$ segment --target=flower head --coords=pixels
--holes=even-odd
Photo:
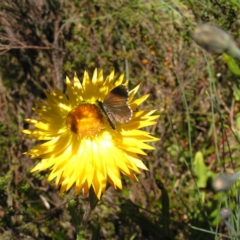
[[[215,192],[226,191],[231,187],[232,183],[234,183],[240,176],[240,171],[228,176],[226,173],[222,173],[217,176],[213,179],[213,181],[212,185]]]
[[[141,128],[155,124],[154,119],[159,117],[153,114],[155,110],[148,111],[136,110],[139,105],[148,98],[148,94],[138,99],[133,99],[139,88],[139,85],[129,92],[125,84],[123,84],[123,74],[114,82],[114,71],[104,81],[102,71],[95,70],[92,78],[92,80],[86,71],[81,82],[75,74],[73,84],[67,77],[66,81],[67,87],[67,98],[58,88],[54,88],[54,92],[46,93],[47,98],[44,102],[36,101],[38,108],[32,110],[40,117],[37,119],[26,119],[26,121],[34,126],[34,130],[22,130],[32,138],[45,141],[44,143],[31,149],[27,153],[33,158],[39,158],[43,159],[32,169],[32,172],[37,171],[50,170],[49,181],[55,179],[56,186],[61,186],[60,193],[66,191],[74,186],[76,194],[83,190],[84,196],[87,196],[91,187],[99,199],[105,191],[107,182],[111,184],[114,188],[122,189],[121,173],[128,176],[133,179],[137,180],[135,173],[140,173],[140,169],[148,170],[139,158],[139,155],[147,155],[143,150],[151,150],[155,148],[145,143],[158,140],[147,132],[139,129]]]
[[[216,54],[221,54],[226,53],[231,56],[240,59],[240,50],[237,45],[236,43],[231,36],[231,35],[219,27],[217,26],[206,23],[202,24],[199,24],[195,29],[193,34],[193,38],[198,45],[206,50]]]

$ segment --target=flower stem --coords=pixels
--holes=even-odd
[[[81,227],[80,228],[84,229],[85,228],[90,217],[92,211],[90,202],[89,202],[86,208],[86,210],[83,216],[81,223]]]
[[[87,205],[86,210],[83,216],[82,220],[77,228],[77,240],[78,240],[82,239],[81,232],[85,230],[91,214],[92,212],[95,208],[99,200],[96,195],[92,187],[91,187],[89,191],[89,201]]]

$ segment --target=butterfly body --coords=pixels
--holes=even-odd
[[[125,123],[131,120],[132,116],[132,111],[129,105],[128,104],[128,90],[126,86],[124,85],[119,85],[110,91],[105,98],[103,102],[98,101],[98,104],[101,109],[106,116],[110,125],[113,129],[116,129],[116,123],[121,123],[119,124]]]

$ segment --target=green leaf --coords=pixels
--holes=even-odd
[[[209,176],[211,176],[211,172],[205,164],[204,162],[204,158],[202,152],[198,151],[195,156],[194,161],[194,172],[197,178],[197,186],[200,188],[206,188],[207,184],[207,179],[208,181]]]
[[[240,8],[240,3],[238,1],[234,0],[229,0],[232,4],[238,6],[236,7]]]
[[[234,83],[233,86],[233,94],[236,101],[239,101],[240,99],[240,90],[237,83]]]
[[[239,140],[240,138],[240,113],[237,113],[236,116],[236,120],[237,132],[237,136]]]
[[[225,61],[228,66],[229,70],[234,74],[240,76],[240,69],[234,58],[230,56],[225,53],[224,52],[223,57]]]

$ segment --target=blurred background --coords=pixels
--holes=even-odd
[[[157,113],[161,115],[156,125],[149,127],[148,131],[161,140],[152,144],[156,149],[141,158],[144,163],[149,169],[138,176],[140,182],[135,182],[123,176],[123,191],[109,188],[93,212],[85,230],[81,234],[83,239],[237,239],[240,233],[239,226],[239,184],[237,180],[227,191],[217,193],[213,191],[211,183],[217,174],[224,172],[231,175],[239,170],[240,152],[239,144],[240,132],[240,76],[239,61],[227,55],[218,55],[209,53],[199,47],[192,38],[193,32],[198,23],[211,23],[219,26],[240,43],[240,3],[236,0],[124,0],[120,1],[92,0],[7,0],[0,3],[0,239],[52,239],[57,240],[76,239],[76,232],[68,202],[73,200],[78,202],[74,208],[80,220],[88,202],[82,195],[74,196],[72,191],[60,195],[53,183],[47,183],[48,171],[38,174],[29,172],[39,159],[33,160],[22,153],[39,143],[22,135],[21,130],[29,127],[23,120],[33,116],[34,100],[45,99],[44,91],[52,91],[54,84],[64,92],[66,87],[64,82],[67,75],[71,80],[75,71],[81,80],[85,69],[92,76],[94,69],[103,69],[105,78],[114,68],[117,76],[124,73],[131,89],[141,82],[142,86],[138,96],[150,94],[149,98],[141,107],[147,109],[157,109]],[[226,207],[232,210],[227,225],[220,213],[220,210]]]

